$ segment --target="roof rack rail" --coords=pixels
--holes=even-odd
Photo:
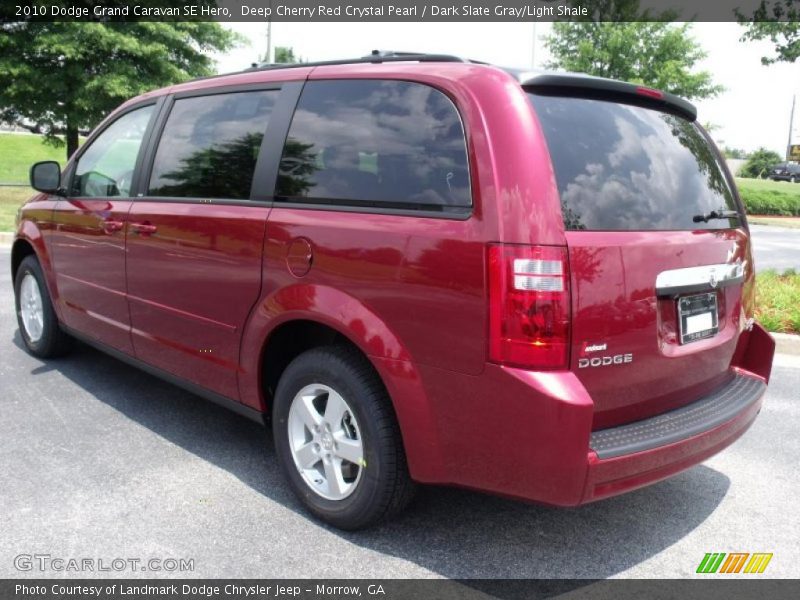
[[[292,68],[371,63],[402,62],[453,62],[486,64],[452,55],[440,54],[429,54],[417,52],[387,51],[373,50],[370,54],[359,58],[331,60],[305,63],[253,63],[251,67],[245,70],[246,72],[255,71]]]

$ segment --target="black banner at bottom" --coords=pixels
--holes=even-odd
[[[56,579],[0,580],[0,598],[20,600],[30,599],[67,600],[139,600],[144,599],[175,600],[349,600],[360,598],[380,600],[467,600],[493,598],[505,600],[534,600],[550,598],[571,599],[675,599],[733,600],[741,598],[776,599],[800,598],[800,580],[736,579],[709,579],[691,580],[582,580],[455,580],[439,579],[417,580],[385,579],[298,579],[249,579],[228,580],[198,579]]]

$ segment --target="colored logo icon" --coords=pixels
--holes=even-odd
[[[763,573],[774,555],[770,553],[706,553],[704,557],[697,568],[696,572],[706,574],[724,573],[728,574],[735,573],[758,574]]]

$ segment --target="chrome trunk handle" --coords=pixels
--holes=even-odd
[[[746,263],[740,259],[733,263],[727,263],[684,268],[664,271],[658,274],[656,280],[656,296],[673,296],[679,294],[706,291],[741,283],[744,279],[744,267]]]

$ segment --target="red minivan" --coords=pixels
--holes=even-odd
[[[653,483],[707,459],[743,434],[758,413],[770,374],[775,343],[754,320],[754,271],[748,225],[733,180],[689,103],[664,92],[626,83],[566,73],[522,73],[445,56],[384,53],[349,61],[260,68],[164,88],[128,101],[105,120],[66,165],[36,163],[30,173],[38,192],[21,209],[11,258],[20,330],[29,352],[42,358],[58,355],[76,338],[272,427],[278,459],[292,489],[313,515],[348,530],[366,527],[403,509],[417,483],[454,485],[552,505],[575,506]]]

